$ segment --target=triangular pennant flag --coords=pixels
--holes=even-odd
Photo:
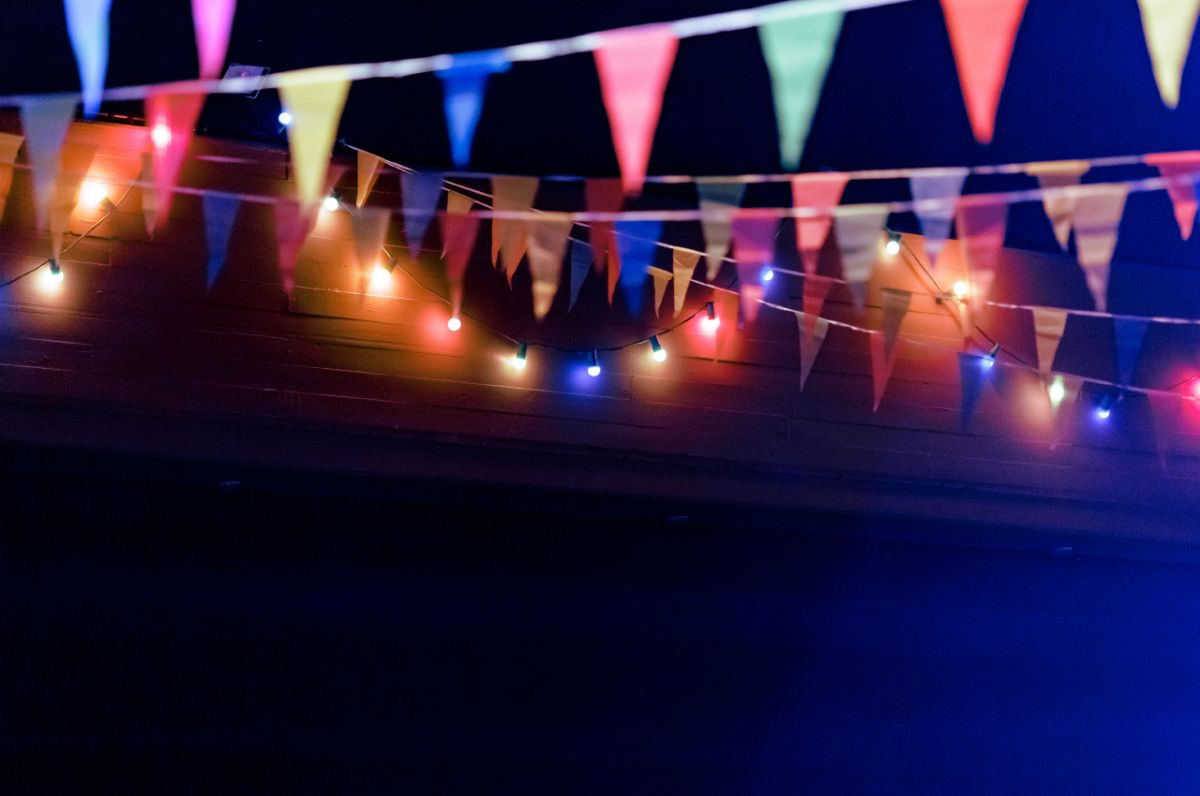
[[[959,352],[958,356],[961,387],[961,428],[965,431],[968,426],[988,375],[993,368],[993,363],[983,357],[971,353]]]
[[[205,192],[202,196],[205,222],[205,233],[207,248],[207,270],[206,275],[208,289],[212,288],[226,260],[228,245],[240,202],[236,196],[218,193]]]
[[[616,236],[614,231],[612,246],[608,249],[606,278],[607,286],[607,297],[609,305],[612,306],[616,286],[619,280],[621,271],[621,259],[619,249],[619,245],[616,241]]]
[[[684,249],[673,249],[672,258],[672,264],[674,280],[674,316],[678,316],[682,309],[685,302],[687,293],[700,257],[699,253]]]
[[[805,313],[800,313],[796,315],[800,334],[800,356],[801,366],[800,389],[803,390],[827,333],[829,326],[828,320],[821,318],[814,318]]]
[[[364,206],[373,188],[382,165],[382,159],[377,156],[362,150],[357,151],[357,185],[356,206],[360,208]]]
[[[423,241],[425,233],[434,215],[441,194],[443,175],[439,172],[403,172],[401,176],[405,239],[410,256],[417,257]]]
[[[528,259],[532,282],[533,308],[535,317],[540,320],[548,314],[559,286],[562,262],[573,223],[569,215],[547,213],[530,224],[528,243]]]
[[[452,190],[448,191],[446,211],[441,215],[443,246],[443,257],[445,261],[447,280],[450,286],[452,317],[458,317],[461,308],[464,278],[477,235],[480,219],[478,215],[469,212],[474,203],[470,198]]]
[[[588,273],[592,260],[591,246],[583,241],[571,240],[570,247],[571,270],[570,275],[570,300],[568,308],[568,313],[572,310],[578,298],[580,291]]]
[[[1170,108],[1175,108],[1178,103],[1183,72],[1200,8],[1200,0],[1139,0],[1143,29],[1153,68],[1155,80],[1164,104]]]
[[[620,282],[630,314],[635,314],[640,311],[642,292],[648,267],[652,264],[661,229],[661,221],[653,220],[616,221],[615,228],[615,236],[621,264]]]
[[[809,340],[815,332],[815,326],[822,312],[829,291],[833,284],[833,279],[813,275],[809,275],[804,277],[802,297],[802,302],[806,336]]]
[[[214,79],[220,76],[224,65],[232,26],[236,8],[236,0],[192,0],[192,10],[199,63],[199,74],[202,79]]]
[[[287,127],[287,132],[300,203],[306,206],[314,205],[322,198],[332,147],[350,85],[348,66],[326,66],[278,74],[280,96],[283,105],[293,120]]]
[[[1051,161],[1026,164],[1026,173],[1037,178],[1040,188],[1044,191],[1042,199],[1044,210],[1053,227],[1055,236],[1061,248],[1067,249],[1076,200],[1075,193],[1058,189],[1079,184],[1081,176],[1089,170],[1091,164],[1086,161]]]
[[[514,274],[526,250],[528,231],[528,219],[509,219],[493,217],[492,222],[492,258],[495,263],[498,255],[503,254],[502,262],[510,285]],[[538,187],[537,177],[505,176],[496,175],[492,178],[494,206],[497,211],[525,212],[531,210]]]
[[[149,188],[143,186],[140,190],[142,198],[142,206],[145,228],[149,234],[157,227],[157,213],[155,192]],[[146,151],[141,153],[141,170],[137,181],[145,186],[153,184],[153,153]]]
[[[759,39],[771,79],[781,159],[784,170],[797,170],[842,24],[843,12],[839,10],[799,15],[785,16],[767,21],[759,26]],[[793,2],[775,8],[787,9],[805,6],[806,2]]]
[[[647,269],[652,279],[654,292],[654,309],[656,318],[658,317],[661,303],[666,294],[666,290],[673,277],[671,272],[655,267],[651,267]]]
[[[745,184],[734,182],[715,182],[711,180],[697,180],[696,185],[701,213],[713,213],[713,218],[702,217],[701,224],[706,246],[707,264],[707,280],[711,281],[717,278],[730,244],[732,222],[729,210],[740,206],[745,190]]]
[[[25,137],[26,157],[32,171],[34,194],[38,228],[45,229],[48,222],[49,209],[53,199],[60,169],[61,151],[67,132],[74,117],[77,100],[70,96],[49,95],[45,97],[33,97],[25,99],[20,106],[20,114]]]
[[[1054,359],[1065,329],[1068,314],[1065,310],[1042,307],[1036,307],[1031,310],[1036,341],[1038,368],[1042,373],[1049,373],[1053,368]]]
[[[1063,374],[1057,374],[1047,378],[1047,395],[1050,405],[1051,420],[1053,425],[1050,442],[1052,451],[1061,443],[1067,426],[1066,420],[1074,414],[1074,408],[1082,382],[1081,377]]]
[[[911,305],[912,295],[910,291],[889,288],[885,288],[881,291],[883,316],[882,327],[884,339],[884,354],[889,357],[893,357],[895,344],[903,319],[907,314]]]
[[[1197,211],[1197,202],[1195,183],[1200,174],[1200,151],[1149,154],[1144,157],[1144,163],[1158,168],[1160,173],[1167,181],[1166,188],[1173,205],[1175,215],[1181,236],[1185,241],[1191,236]]]
[[[286,294],[290,297],[294,291],[296,284],[296,262],[300,251],[315,220],[315,208],[303,208],[297,202],[284,200],[274,204],[278,261],[282,283]]]
[[[1172,447],[1173,441],[1177,434],[1177,428],[1182,405],[1182,396],[1174,393],[1148,393],[1152,417],[1155,427],[1156,449],[1163,467],[1165,469]]]
[[[2,217],[11,187],[15,162],[20,148],[23,142],[23,136],[9,133],[0,133],[0,217]]]
[[[833,210],[839,203],[849,178],[846,174],[837,172],[796,175],[792,179],[793,207],[822,211],[820,216],[796,218],[796,234],[797,246],[803,261],[806,276],[816,274],[820,252],[825,244],[832,221]]]
[[[146,230],[153,236],[155,231],[167,227],[173,196],[204,100],[204,94],[153,94],[145,101],[146,123],[150,131],[149,137],[153,178],[155,186],[155,214],[154,225]]]
[[[930,267],[935,267],[939,256],[950,233],[957,202],[968,172],[967,168],[950,168],[916,174],[910,176],[910,187],[915,204],[914,209],[920,223],[924,241],[924,251]]]
[[[1145,320],[1116,317],[1114,321],[1114,332],[1119,381],[1123,385],[1131,384],[1149,322]]]
[[[778,219],[770,216],[757,215],[752,211],[743,211],[734,218],[732,228],[737,266],[739,291],[741,295],[741,309],[747,322],[755,322],[765,292],[762,282],[762,271],[764,266],[772,262],[774,255],[774,243],[779,224]]]
[[[761,266],[737,264],[738,286],[742,316],[741,321],[752,323],[756,320],[761,303],[765,293],[761,278]]]
[[[48,229],[51,242],[52,257],[58,258],[62,249],[63,239],[70,217],[78,202],[80,190],[85,175],[89,170],[97,148],[93,144],[67,142],[60,152],[61,169],[55,189],[54,199],[49,209]]]
[[[848,283],[857,309],[861,311],[865,304],[866,286],[878,256],[878,248],[882,229],[888,214],[888,206],[883,204],[839,206],[833,210],[837,241],[841,257],[843,277]]]
[[[619,179],[606,179],[589,179],[585,181],[585,207],[588,212],[616,213],[622,209],[624,201],[624,193]],[[589,223],[590,229],[589,238],[593,255],[596,272],[600,273],[604,268],[611,245],[613,222],[609,220],[600,221],[592,219]]]
[[[382,258],[391,214],[390,209],[381,207],[363,207],[354,209],[350,215],[354,244],[355,265],[360,281],[360,294],[366,295],[373,271]]]
[[[93,117],[99,112],[109,57],[109,21],[111,0],[65,0],[65,9],[69,36],[78,67],[82,89],[83,112],[86,117]]]
[[[437,72],[443,83],[444,97],[444,108],[454,164],[461,169],[469,164],[473,138],[481,115],[487,83],[491,75],[506,72],[511,64],[500,49],[452,56],[452,62],[450,66]]]
[[[650,157],[653,140],[661,108],[662,99],[678,46],[677,38],[670,24],[644,26],[595,34],[598,45],[594,53],[604,103],[609,117],[613,143],[621,173],[623,187],[627,194],[637,194],[641,191]]]
[[[888,356],[883,335],[871,331],[868,336],[872,367],[873,389],[873,411],[877,411],[891,376],[895,362],[895,348]]]
[[[995,117],[1015,41],[1027,0],[940,0],[972,129],[977,140],[989,144],[993,137]]]
[[[714,345],[714,361],[719,360],[721,354],[725,349],[737,326],[734,321],[739,317],[739,294],[723,290],[714,290],[713,297],[720,322],[716,330]]]
[[[960,202],[957,214],[957,230],[971,285],[971,300],[975,307],[981,307],[987,300],[1004,243],[1008,208],[1006,204],[995,202]]]
[[[1097,311],[1105,312],[1110,265],[1114,252],[1128,189],[1126,185],[1085,185],[1077,189],[1074,223],[1078,259],[1096,303]]]

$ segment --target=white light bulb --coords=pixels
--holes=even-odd
[[[763,282],[769,282],[773,280],[775,276],[775,271],[769,266],[767,266],[762,269],[761,274],[761,278]]]
[[[661,348],[652,352],[652,357],[655,361],[660,362],[664,362],[667,358],[667,353],[665,349]]]
[[[898,239],[893,238],[888,240],[885,246],[886,254],[894,256],[900,252],[900,243]]]
[[[1059,406],[1065,397],[1065,388],[1061,377],[1056,377],[1048,389],[1048,395],[1053,407]]]
[[[169,145],[172,139],[172,133],[170,127],[164,123],[158,123],[153,128],[151,134],[152,141],[157,148],[164,148]]]
[[[80,190],[80,201],[85,207],[94,208],[98,208],[108,196],[108,186],[104,183],[94,180],[85,180]]]
[[[447,328],[452,332],[458,332],[462,326],[461,320],[455,316],[451,316],[447,322]]]
[[[587,369],[588,375],[592,377],[598,377],[601,372],[601,367],[598,365],[590,365]]]
[[[952,293],[956,299],[963,300],[967,298],[970,292],[970,285],[964,280],[957,280],[952,287]]]
[[[281,110],[277,117],[279,124],[286,127],[292,123],[293,117],[289,111],[285,110]]]
[[[338,210],[340,206],[340,202],[336,196],[331,195],[326,197],[322,201],[322,209],[328,212],[334,212]]]

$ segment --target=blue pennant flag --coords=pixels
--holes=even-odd
[[[630,313],[636,313],[640,311],[643,290],[647,274],[647,267],[652,264],[662,225],[662,221],[648,220],[637,220],[633,221],[616,221],[615,226],[615,236],[621,265],[620,282]]]
[[[502,50],[490,50],[459,55],[455,55],[450,66],[437,72],[443,82],[444,94],[444,107],[454,164],[461,169],[469,163],[473,139],[482,111],[483,101],[488,79],[491,75],[506,72],[512,64],[505,58]]]
[[[583,283],[590,269],[593,256],[592,247],[587,243],[576,240],[570,240],[570,261],[571,265],[570,278],[570,302],[568,308],[568,312],[573,308],[577,300]]]
[[[225,263],[228,245],[240,202],[237,197],[219,194],[204,193],[203,204],[205,223],[205,231],[208,254],[207,269],[207,285],[211,289]]]
[[[1148,321],[1142,320],[1114,318],[1114,329],[1119,379],[1122,385],[1130,385],[1139,358],[1142,345],[1148,326]]]

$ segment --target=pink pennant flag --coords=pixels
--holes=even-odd
[[[1114,252],[1128,189],[1125,184],[1095,184],[1078,187],[1074,223],[1078,260],[1086,278],[1088,286],[1093,295],[1098,311],[1105,312],[1110,265]]]
[[[645,26],[596,34],[599,44],[594,53],[604,102],[609,117],[612,134],[625,192],[634,196],[641,191],[649,161],[653,139],[661,108],[662,99],[678,46],[677,38],[670,24]]]
[[[957,201],[968,173],[967,168],[948,168],[911,175],[910,180],[911,191],[915,204],[914,211],[920,221],[924,242],[925,255],[930,267],[935,268],[939,256],[950,233]]]
[[[846,174],[838,172],[795,175],[792,179],[793,207],[821,210],[822,216],[796,219],[796,234],[797,246],[803,261],[806,275],[814,275],[817,270],[820,252],[824,246],[832,223],[833,210],[839,203],[849,178]]]
[[[999,202],[960,202],[957,217],[957,229],[968,271],[971,288],[971,300],[976,308],[982,307],[986,300],[995,276],[995,272],[1003,246],[1007,219],[1007,205]]]
[[[350,215],[354,242],[355,265],[359,275],[361,295],[366,295],[372,274],[383,257],[383,248],[386,238],[391,212],[388,208],[378,207],[354,208]]]
[[[573,222],[568,214],[547,213],[529,225],[528,258],[532,282],[533,308],[535,318],[540,321],[548,314],[559,287],[562,263]]]
[[[877,259],[882,230],[888,214],[888,206],[883,204],[840,206],[835,209],[834,216],[837,240],[841,256],[843,276],[849,286],[857,309],[861,311],[865,305],[866,287]]]
[[[450,189],[447,196],[447,209],[441,215],[443,246],[443,256],[446,266],[447,279],[450,285],[452,316],[457,318],[461,309],[463,290],[463,282],[471,253],[474,247],[480,220],[479,216],[469,212],[473,204],[471,199]]]
[[[678,316],[684,305],[689,287],[701,255],[697,252],[677,248],[672,251],[674,286],[674,316]]]
[[[1044,193],[1042,199],[1044,210],[1051,223],[1060,248],[1067,249],[1076,200],[1073,193],[1057,189],[1078,185],[1083,174],[1091,168],[1088,161],[1052,161],[1026,164],[1025,170],[1028,175],[1035,177]]]
[[[833,279],[813,275],[804,277],[802,300],[805,336],[810,340],[815,332],[816,324],[821,315],[829,291],[833,284]]]
[[[525,219],[492,218],[492,259],[494,264],[502,254],[502,261],[510,286],[515,272],[527,249],[528,223]],[[532,207],[538,187],[537,177],[507,176],[496,175],[492,179],[495,211],[528,212]]]
[[[801,338],[800,343],[801,374],[800,381],[800,389],[803,390],[821,347],[826,337],[829,326],[828,320],[811,316],[807,313],[798,313],[797,318]]]
[[[148,224],[153,220],[153,227],[148,226],[147,232],[152,236],[167,227],[175,187],[178,181],[204,100],[204,94],[153,94],[145,100],[146,123],[149,130],[150,151],[155,195],[153,219],[147,217]]]
[[[1181,236],[1185,240],[1190,239],[1197,211],[1197,199],[1195,189],[1195,183],[1200,174],[1200,151],[1149,154],[1144,157],[1144,162],[1148,165],[1157,167],[1162,177],[1168,181],[1166,188],[1173,205]]]
[[[278,263],[282,282],[285,292],[289,297],[293,294],[296,284],[296,263],[301,249],[315,221],[316,213],[315,207],[304,208],[297,202],[289,200],[282,200],[274,204]]]
[[[647,272],[651,277],[653,282],[654,298],[654,304],[655,318],[659,317],[660,306],[666,294],[666,290],[673,277],[673,273],[656,267],[648,267]]]
[[[886,344],[883,334],[873,332],[868,334],[872,367],[873,389],[873,411],[877,411],[879,407],[888,383],[891,377],[895,362],[895,349],[888,353]]]
[[[774,255],[774,243],[779,224],[778,218],[757,214],[751,210],[739,212],[732,221],[732,234],[737,265],[739,291],[741,295],[741,306],[746,322],[755,322],[765,293],[761,276],[763,267],[771,263]]]
[[[220,76],[223,69],[236,7],[236,0],[192,0],[192,10],[201,79],[214,79]]]
[[[992,141],[996,112],[1008,69],[1013,47],[1025,8],[1027,0],[940,0],[972,129],[977,140],[985,144]]]
[[[624,196],[620,179],[589,179],[585,181],[585,207],[588,212],[607,213],[619,212],[623,208]],[[604,269],[610,249],[615,247],[613,240],[613,222],[609,220],[601,221],[594,220],[589,222],[590,230],[590,240],[595,271],[599,273]]]

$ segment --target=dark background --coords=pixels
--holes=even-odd
[[[1197,571],[1184,554],[1132,549],[1116,558],[1080,554],[1078,539],[1014,546],[1022,531],[872,516],[793,515],[533,492],[500,492],[473,484],[410,484],[287,472],[226,472],[216,466],[7,447],[0,452],[1,777],[9,792],[596,792],[1090,792],[1194,793],[1200,784]],[[802,168],[973,164],[1191,148],[1200,125],[1200,84],[1186,74],[1179,110],[1161,107],[1133,0],[1031,0],[989,148],[971,140],[937,3],[920,1],[848,16]],[[229,58],[279,69],[483,48],[737,7],[729,2],[387,4],[241,2]],[[735,173],[778,169],[769,85],[754,31],[683,41],[666,98],[650,172]],[[590,57],[516,66],[493,80],[475,146],[475,168],[514,172],[613,174],[616,168]],[[1165,194],[1131,196],[1114,267],[1112,309],[1194,315],[1196,245],[1180,242]],[[445,166],[448,151],[436,77],[355,85],[342,127],[343,139],[412,165]],[[114,1],[112,85],[190,77],[195,69],[188,3]],[[24,4],[0,30],[0,91],[71,89],[76,79],[59,3]],[[277,100],[267,91],[258,98],[214,97],[201,120],[206,133],[278,141]],[[1050,249],[1053,238],[1037,206],[1014,209],[1009,245]],[[847,201],[907,196],[904,185],[852,186]],[[903,538],[974,539],[981,547],[952,547]]]

